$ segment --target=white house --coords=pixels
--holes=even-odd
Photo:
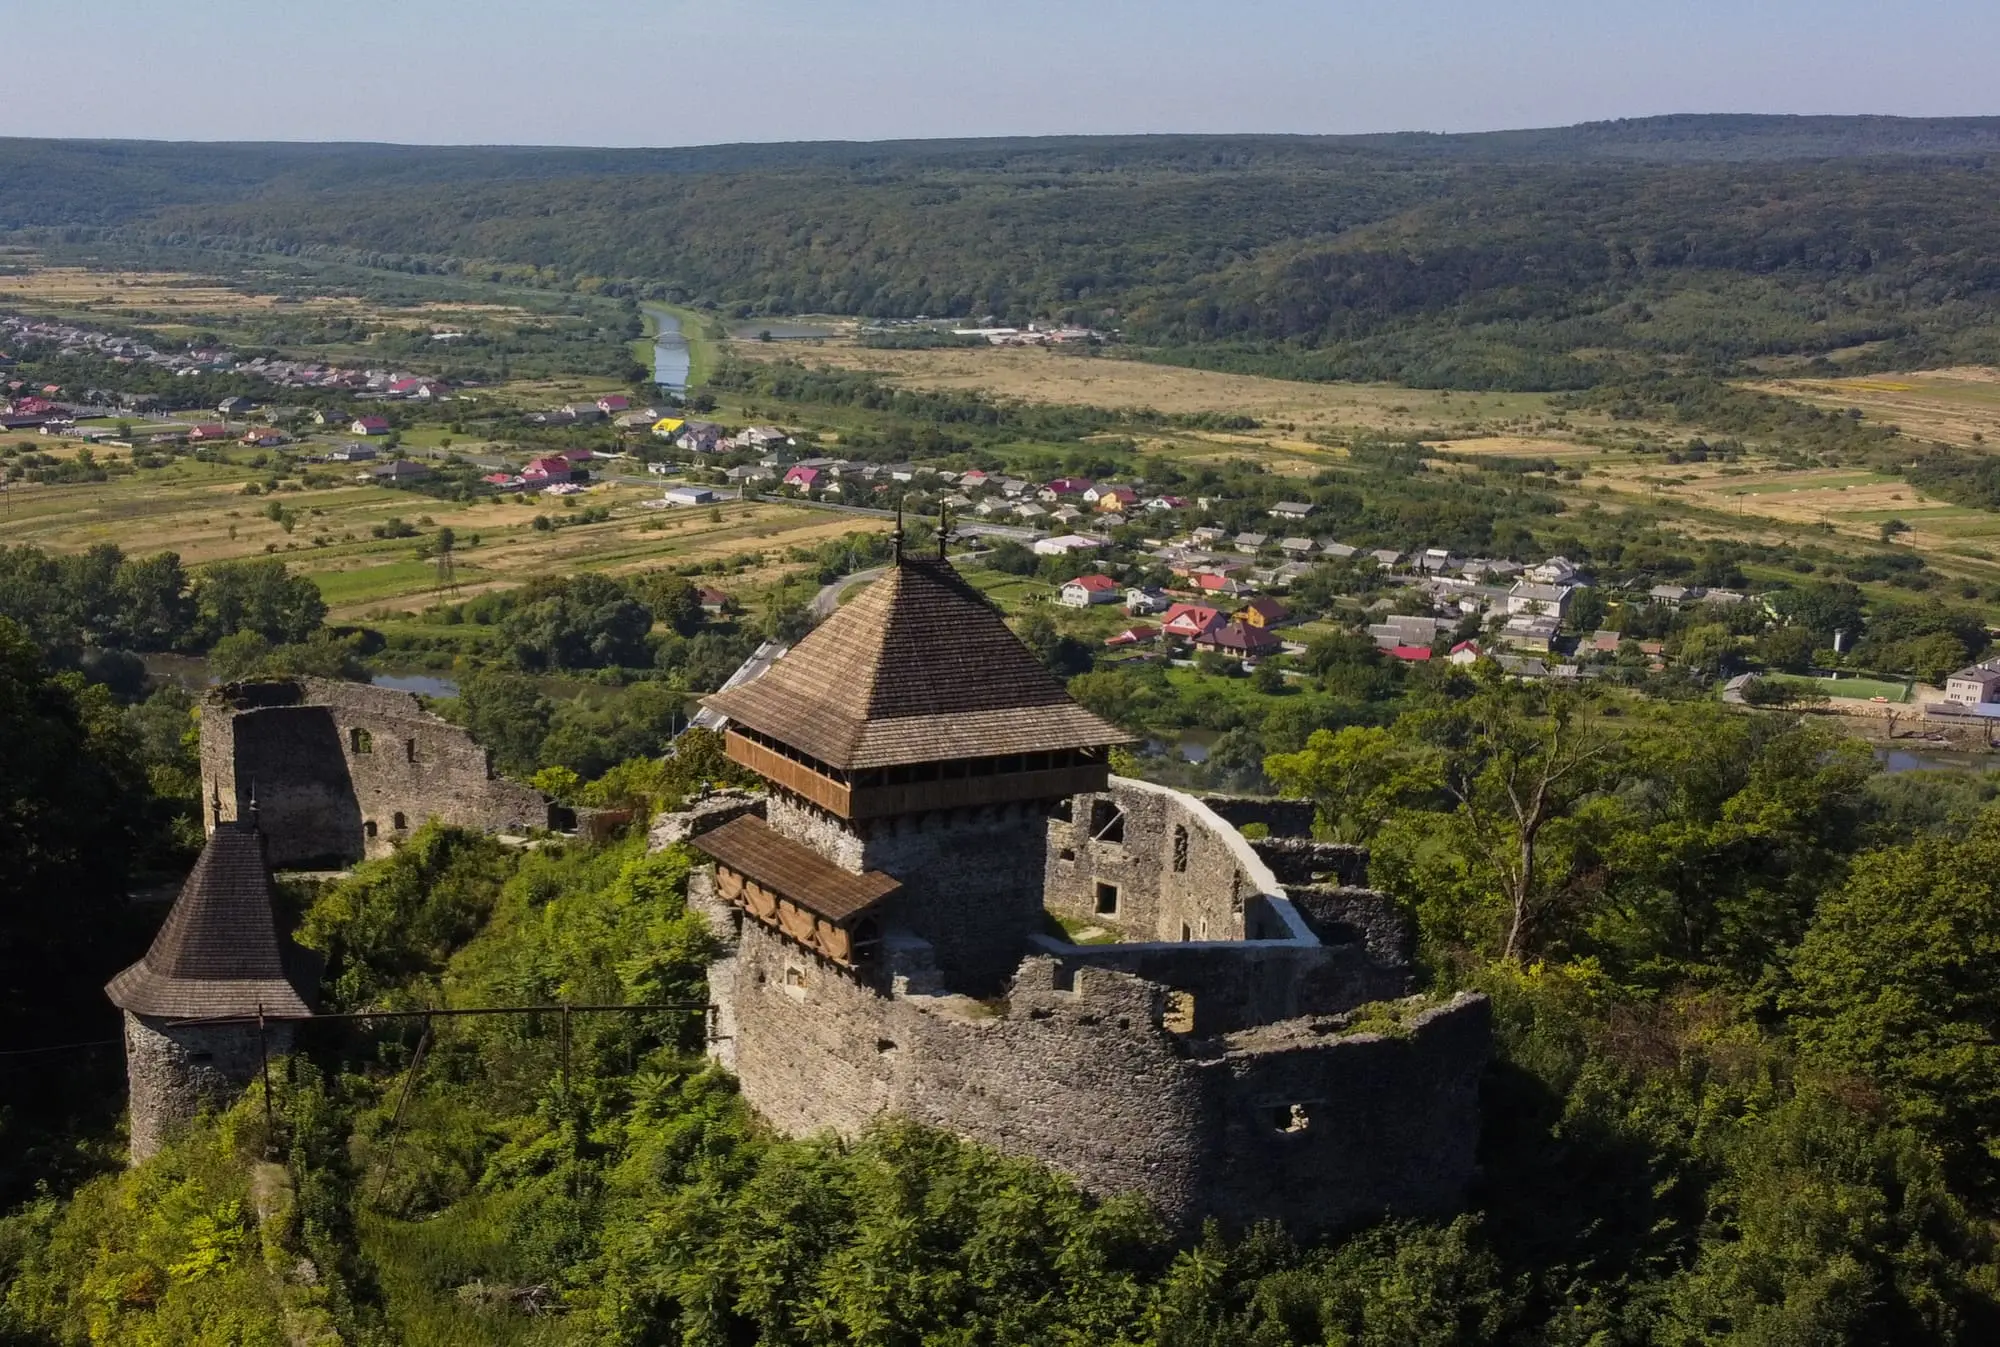
[[[1965,667],[1945,679],[1945,701],[1970,706],[1977,706],[2000,701],[2000,661]]]
[[[1076,578],[1064,584],[1060,590],[1059,602],[1066,606],[1077,608],[1084,608],[1097,604],[1118,602],[1121,596],[1116,581],[1102,574],[1093,574]]]
[[[1506,600],[1507,614],[1547,614],[1559,620],[1565,616],[1572,592],[1570,586],[1522,580],[1518,582],[1509,590]]]

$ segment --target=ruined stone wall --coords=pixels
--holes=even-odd
[[[1416,923],[1390,896],[1370,889],[1339,885],[1294,885],[1286,889],[1293,905],[1316,935],[1327,944],[1360,940],[1377,961],[1407,966],[1414,961],[1416,949]]]
[[[426,711],[412,694],[333,680],[303,679],[226,686],[213,693],[203,708],[201,742],[204,799],[219,791],[223,819],[243,817],[253,793],[273,866],[348,862],[387,854],[395,841],[434,817],[456,825],[487,831],[511,831],[550,826],[549,805],[539,792],[494,775],[488,754],[463,730]]]
[[[875,870],[895,877],[904,888],[882,908],[883,925],[909,931],[931,946],[938,971],[951,988],[982,993],[999,991],[1019,961],[1025,941],[1043,925],[1042,887],[1047,839],[1046,814],[1032,803],[948,810],[854,825],[778,791],[766,804],[765,819],[776,830],[853,873]]]
[[[1349,886],[1365,886],[1368,881],[1369,851],[1363,846],[1316,841],[1308,838],[1273,837],[1252,840],[1250,845],[1282,884],[1290,886],[1326,881]]]
[[[1255,938],[1268,932],[1257,911],[1259,896],[1282,893],[1273,876],[1237,832],[1192,796],[1146,782],[1113,777],[1106,791],[1072,797],[1067,818],[1050,821],[1044,901],[1049,909],[1064,917],[1090,920],[1129,939],[1215,941]]]
[[[1262,824],[1273,837],[1310,837],[1315,819],[1315,807],[1312,802],[1254,796],[1206,794],[1199,797],[1204,805],[1233,827],[1239,829],[1255,824]]]
[[[1462,993],[1447,1003],[1417,1014],[1399,1033],[1328,1037],[1314,1021],[1298,1021],[1241,1035],[1212,1070],[1217,1121],[1206,1198],[1216,1210],[1282,1221],[1292,1231],[1329,1230],[1390,1211],[1400,1215],[1438,1215],[1460,1206],[1477,1167],[1480,1080],[1490,1054],[1491,1016],[1486,998]]]
[[[165,1020],[123,1013],[130,1115],[130,1160],[135,1165],[146,1160],[205,1109],[226,1108],[259,1074],[262,1058],[256,1025],[170,1026]],[[273,1058],[290,1052],[293,1025],[275,1020],[265,1026],[264,1042]]]
[[[1476,1085],[1487,1051],[1485,1002],[1467,997],[1426,1015],[1403,1034],[1340,1036],[1340,1026],[1301,1018],[1236,1039],[1202,1039],[1168,1029],[1171,1001],[1163,985],[1103,966],[1065,969],[1051,957],[1025,960],[1004,1000],[889,995],[754,923],[741,923],[726,984],[735,1064],[746,1099],[773,1124],[793,1135],[829,1129],[852,1135],[886,1112],[906,1116],[1051,1165],[1098,1193],[1138,1191],[1183,1230],[1212,1215],[1235,1227],[1276,1216],[1304,1234],[1396,1212],[1436,1211],[1455,1203],[1472,1174],[1478,1124]]]
[[[1383,961],[1358,938],[1331,944],[1316,941],[1158,942],[1074,946],[1041,938],[1035,945],[1070,969],[1086,967],[1126,972],[1172,991],[1174,1011],[1185,1032],[1199,1036],[1222,1035],[1302,1016],[1332,1016],[1369,1002],[1407,996],[1414,980],[1408,960]]]

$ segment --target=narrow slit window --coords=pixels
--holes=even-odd
[[[1177,873],[1183,873],[1187,870],[1189,851],[1189,834],[1184,826],[1176,825],[1173,834],[1172,869]]]

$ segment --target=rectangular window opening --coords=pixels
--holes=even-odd
[[[1105,916],[1117,916],[1119,911],[1119,891],[1116,885],[1100,882],[1095,885],[1095,914]]]

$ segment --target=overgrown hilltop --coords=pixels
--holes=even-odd
[[[565,1074],[559,1016],[478,1018],[421,1026],[315,1027],[273,1097],[287,1177],[267,1170],[260,1094],[139,1169],[31,1202],[0,1226],[7,1329],[24,1341],[280,1341],[278,1325],[353,1342],[1666,1343],[1980,1342],[1999,1325],[1991,1239],[1994,1067],[1981,1027],[1990,1015],[2000,824],[1973,778],[1879,777],[1870,759],[1811,727],[1704,706],[1631,712],[1569,695],[1461,679],[1385,728],[1316,735],[1270,772],[1319,804],[1325,829],[1373,847],[1376,879],[1409,905],[1439,977],[1494,996],[1502,1055],[1486,1086],[1484,1179],[1467,1214],[1446,1222],[1379,1225],[1310,1247],[1267,1229],[1173,1243],[1139,1205],[1089,1202],[1048,1172],[900,1125],[851,1143],[773,1139],[701,1058],[698,1016],[574,1016]],[[517,853],[435,826],[305,902],[301,938],[328,953],[335,1008],[699,1000],[709,936],[682,904],[689,857],[626,840]],[[1508,807],[1509,786],[1559,779],[1534,820]],[[1532,876],[1507,869],[1525,845],[1536,858]]]

